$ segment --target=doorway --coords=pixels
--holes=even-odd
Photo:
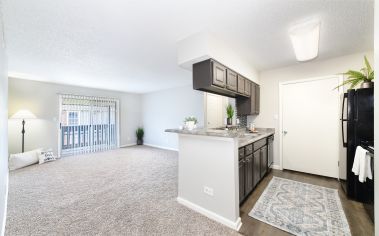
[[[209,93],[205,93],[206,111],[205,123],[207,128],[215,128],[225,126],[225,122],[226,114],[225,109],[228,103],[228,98],[223,96],[218,95]]]
[[[283,82],[279,84],[280,96],[280,155],[281,167],[285,169],[325,176],[336,178],[338,177],[338,165],[340,142],[339,126],[340,94],[342,91],[335,89],[341,81],[341,76],[329,76],[325,77],[296,81]]]

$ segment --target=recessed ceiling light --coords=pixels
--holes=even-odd
[[[290,28],[289,33],[295,53],[297,61],[306,61],[311,60],[317,57],[319,48],[320,20],[310,20],[294,26]]]

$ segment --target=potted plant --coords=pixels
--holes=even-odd
[[[227,120],[227,125],[232,125],[232,119],[234,115],[234,110],[232,106],[230,105],[232,104],[228,104],[227,108],[226,106]]]
[[[143,145],[143,143],[144,129],[140,127],[136,130],[137,144],[138,145]]]
[[[191,130],[195,128],[197,123],[197,118],[193,117],[195,116],[189,116],[191,117],[186,117],[184,121],[186,129]]]
[[[361,68],[361,70],[359,71],[350,70],[344,73],[341,73],[346,76],[347,76],[347,79],[340,85],[335,88],[337,88],[346,85],[350,85],[350,89],[352,89],[356,87],[356,86],[360,84],[362,89],[363,88],[372,88],[374,85],[374,81],[373,83],[374,77],[374,72],[366,56],[364,56],[365,67]]]

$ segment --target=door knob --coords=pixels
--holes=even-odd
[[[285,136],[288,132],[287,131],[283,131],[283,133]]]

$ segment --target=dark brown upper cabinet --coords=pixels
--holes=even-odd
[[[235,98],[241,96],[249,97],[248,96],[245,90],[245,78],[234,71],[230,69],[218,62],[212,59],[209,59],[204,61],[193,64],[193,89]]]
[[[243,94],[245,93],[245,78],[243,76],[239,75],[238,76],[238,93]]]
[[[251,82],[247,79],[245,79],[245,82],[244,93],[246,96],[250,96],[251,94]]]
[[[260,110],[260,87],[259,85],[254,83],[255,82],[250,82],[251,86],[250,95],[250,97],[243,97],[241,96],[237,97],[236,101],[237,107],[237,115],[258,115]]]
[[[233,91],[237,92],[237,73],[229,69],[227,69],[226,84],[226,88]]]
[[[256,84],[255,85],[255,114],[259,114],[260,112],[260,85]]]
[[[213,71],[213,85],[218,86],[223,88],[226,86],[227,70],[224,66],[214,61],[210,63],[212,63]]]

